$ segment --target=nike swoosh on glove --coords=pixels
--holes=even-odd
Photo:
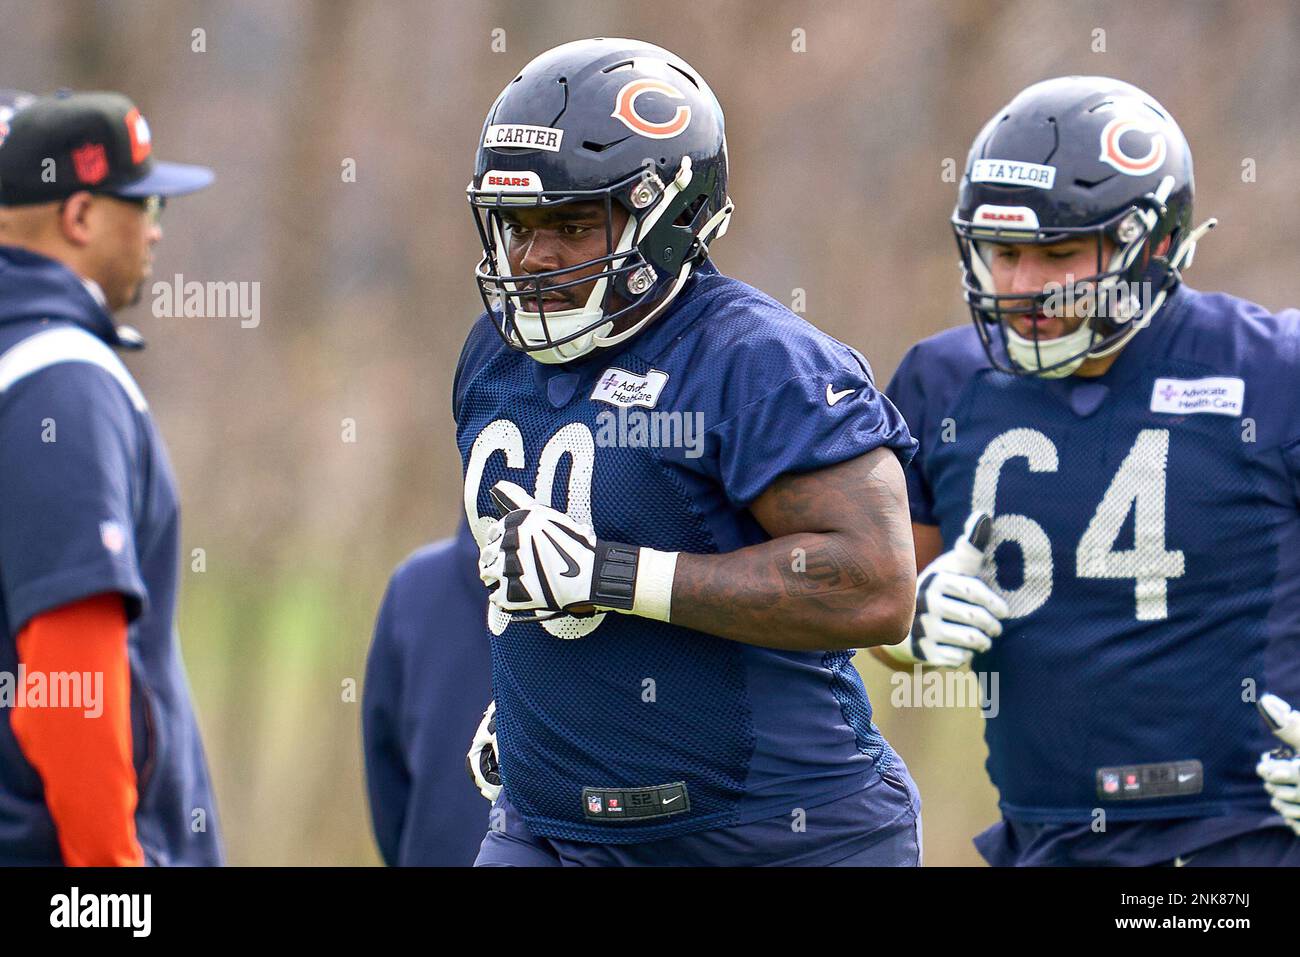
[[[479,792],[489,801],[495,802],[502,788],[497,748],[495,703],[493,699],[486,710],[473,739],[470,750],[467,754],[467,769]]]
[[[565,614],[587,614],[610,610],[668,621],[677,554],[598,539],[592,526],[580,524],[564,513],[538,502],[513,482],[500,481],[489,491],[502,517],[488,529],[487,542],[480,551],[480,577],[491,591],[489,600],[507,613],[525,613],[515,620],[542,621]]]
[[[1255,770],[1263,781],[1265,789],[1270,796],[1270,804],[1296,834],[1300,836],[1300,758],[1296,755],[1300,747],[1300,710],[1294,709],[1284,700],[1274,694],[1264,694],[1256,705],[1272,731],[1286,746],[1263,754]]]
[[[970,514],[955,546],[931,562],[918,577],[916,611],[911,632],[903,642],[882,647],[892,658],[903,663],[955,668],[970,662],[974,653],[987,651],[1002,631],[1000,620],[1008,617],[1010,611],[1005,601],[978,577],[992,533],[992,518],[984,512]]]

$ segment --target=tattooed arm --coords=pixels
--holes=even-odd
[[[814,472],[780,476],[749,508],[773,540],[716,556],[680,553],[672,586],[672,623],[738,642],[786,650],[836,650],[897,643],[908,633],[914,609],[916,570],[904,475],[895,453],[883,447],[846,462]]]

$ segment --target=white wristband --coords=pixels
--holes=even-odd
[[[666,622],[670,621],[671,598],[678,553],[659,551],[643,547],[639,551],[636,577],[631,614]]]

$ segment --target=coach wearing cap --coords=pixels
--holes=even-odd
[[[166,197],[197,191],[213,180],[209,169],[155,161],[148,123],[128,98],[112,92],[39,97],[13,116],[0,149],[0,864],[219,864],[221,851],[216,811],[174,628],[179,556],[178,501],[168,457],[140,389],[114,350],[141,347],[138,333],[114,323],[112,313],[137,301],[150,270],[151,249],[162,238],[158,220]]]

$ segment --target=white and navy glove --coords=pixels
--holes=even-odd
[[[597,539],[593,527],[580,524],[564,513],[536,501],[516,484],[501,480],[489,491],[502,517],[488,529],[487,542],[480,551],[479,576],[490,590],[490,602],[509,613],[524,613],[515,620],[542,621],[568,614],[585,615],[612,610],[668,622],[677,554]]]
[[[494,699],[489,705],[477,730],[467,756],[467,769],[480,793],[489,801],[495,802],[502,788],[497,748],[495,705]]]
[[[1256,768],[1257,773],[1264,782],[1264,787],[1271,799],[1270,804],[1296,834],[1300,836],[1300,758],[1296,755],[1300,747],[1300,710],[1294,709],[1284,700],[1273,694],[1264,694],[1258,703],[1258,708],[1274,734],[1283,741],[1285,746],[1263,754]]]
[[[1010,615],[1008,605],[978,577],[992,532],[992,520],[986,513],[973,513],[966,521],[962,535],[954,547],[934,560],[918,577],[916,611],[911,632],[903,642],[882,647],[892,658],[903,663],[955,668],[970,662],[974,653],[987,651],[1002,631],[1000,620]]]

